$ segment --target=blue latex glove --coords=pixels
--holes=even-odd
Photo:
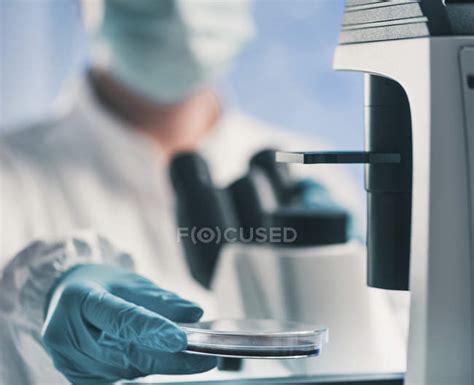
[[[216,358],[188,354],[182,352],[187,346],[186,333],[173,322],[197,322],[204,312],[196,305],[156,286],[150,281],[133,273],[105,265],[81,265],[73,268],[60,277],[52,292],[42,333],[44,344],[56,367],[72,384],[109,384],[121,379],[129,379],[152,374],[188,374],[206,371],[216,366]]]

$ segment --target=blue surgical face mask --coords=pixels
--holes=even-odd
[[[187,98],[201,88],[212,82],[227,69],[233,60],[241,51],[246,42],[253,36],[254,29],[249,1],[243,0],[194,0],[106,0],[105,4],[104,19],[98,35],[108,51],[108,68],[114,76],[135,91],[158,103],[174,103]]]

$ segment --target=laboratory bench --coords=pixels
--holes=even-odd
[[[213,379],[201,381],[177,382],[139,382],[125,383],[130,385],[132,384],[136,385],[140,384],[147,385],[153,384],[158,385],[248,385],[252,384],[261,385],[291,385],[296,384],[303,385],[403,385],[403,374],[397,373],[391,374],[368,374],[346,375],[318,375],[295,377],[263,378],[231,379]]]

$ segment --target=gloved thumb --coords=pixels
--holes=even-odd
[[[184,350],[187,345],[187,338],[185,332],[174,323],[158,314],[151,311],[141,306],[138,306],[123,299],[115,296],[105,291],[98,291],[91,291],[87,296],[82,305],[82,314],[91,324],[100,330],[116,338],[166,352],[178,352]]]

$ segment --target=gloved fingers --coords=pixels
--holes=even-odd
[[[74,376],[77,381],[72,383],[89,384],[88,379],[91,385],[99,384],[99,379],[105,383],[115,383],[119,379],[131,379],[142,376],[141,372],[130,363],[128,351],[130,343],[124,340],[117,339],[93,327],[90,327],[90,336],[95,342],[84,347],[84,349],[75,353],[75,363],[69,362],[69,367],[67,371],[70,376]],[[79,371],[71,368],[72,366],[80,362],[83,369]],[[65,359],[71,361],[69,356]]]
[[[113,293],[122,298],[137,305],[142,306],[161,315],[166,318],[175,322],[187,322],[189,323],[196,322],[203,316],[203,310],[196,304],[180,297],[174,293],[161,289],[150,282],[138,288],[123,288],[115,289]]]
[[[113,345],[118,348],[109,352],[105,352],[101,345],[102,336],[104,333],[89,323],[79,322],[74,325],[74,328],[69,328],[68,338],[70,345],[65,344],[66,337],[64,333],[65,329],[63,324],[60,324],[53,321],[48,327],[43,337],[43,341],[48,352],[52,358],[55,365],[72,383],[86,383],[89,378],[89,383],[93,384],[98,383],[98,377],[102,379],[108,375],[113,374],[114,381],[122,376],[123,369],[130,366],[127,358],[124,354],[123,344],[119,347],[116,339],[106,339],[104,345]],[[78,320],[82,319],[79,313],[75,314],[73,309],[67,309],[73,317]],[[109,383],[114,382],[110,379],[106,379]]]
[[[129,366],[129,360],[127,354],[129,343],[128,341],[115,338],[103,331],[96,330],[93,332],[95,341],[96,359],[104,363],[110,364],[121,368],[125,368]]]
[[[187,345],[187,340],[185,332],[175,324],[169,320],[147,309],[124,300],[105,291],[91,290],[82,304],[82,314],[91,324],[100,330],[116,338],[130,342],[134,342],[157,350],[161,350],[167,352],[178,352],[184,350]]]
[[[72,355],[68,354],[64,354],[58,351],[52,350],[50,352],[54,365],[72,384],[91,385],[96,385],[115,384],[117,380],[123,378],[122,373],[124,372],[122,368],[117,368],[116,365],[105,364],[81,352]],[[135,377],[137,377],[141,374],[134,368]]]
[[[123,341],[116,341],[102,346],[103,356],[108,357],[109,363],[114,365],[121,370],[120,377],[128,379],[155,374],[189,374],[205,372],[215,367],[217,363],[217,359],[209,356],[201,356],[183,353],[166,353]]]
[[[180,352],[176,353],[168,353],[146,349],[131,343],[128,350],[128,355],[131,365],[135,367],[144,376],[154,374],[191,374],[204,372],[213,369],[217,364],[217,358],[210,356],[198,355]]]

